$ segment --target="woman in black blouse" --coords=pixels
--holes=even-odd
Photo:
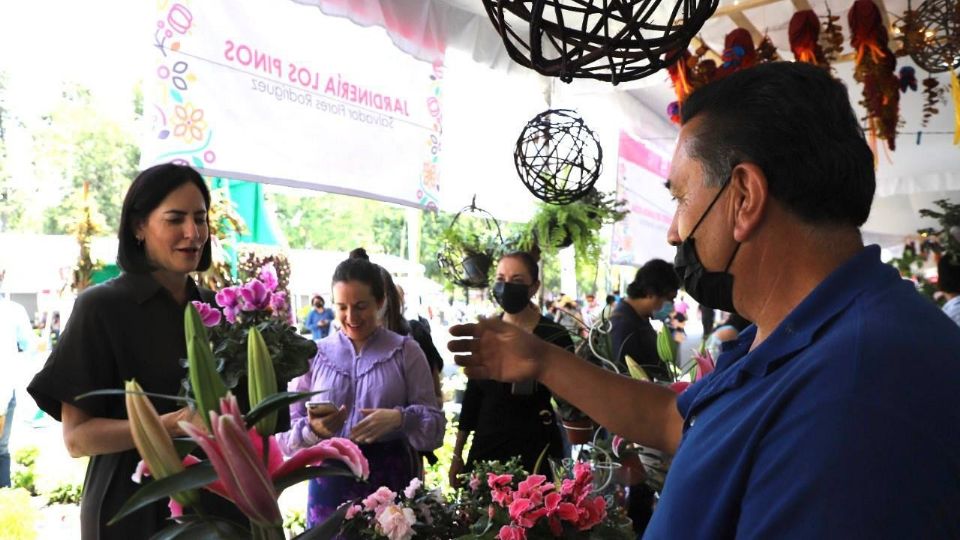
[[[71,457],[90,456],[81,503],[81,533],[83,540],[146,538],[168,523],[169,512],[164,501],[156,503],[129,515],[111,527],[106,525],[138,486],[130,480],[139,459],[133,442],[122,396],[102,396],[76,400],[77,395],[94,390],[123,388],[124,381],[135,378],[148,393],[177,394],[185,371],[179,361],[186,356],[183,315],[186,303],[193,300],[213,302],[213,292],[198,288],[188,273],[209,268],[212,258],[208,224],[209,192],[201,176],[190,167],[165,163],[143,171],[131,184],[123,204],[119,233],[118,262],[123,272],[119,277],[82,292],[54,351],[27,389],[41,409],[63,423],[63,438]],[[177,422],[184,420],[197,422],[197,415],[169,400],[152,400],[171,436],[184,436]]]
[[[476,461],[495,460],[504,461],[519,455],[525,470],[532,471],[540,454],[548,446],[547,457],[563,458],[562,438],[551,403],[551,393],[549,389],[535,382],[507,384],[488,380],[472,380],[468,382],[461,409],[458,435],[449,474],[451,485],[459,485],[457,475],[470,469]],[[563,327],[543,316],[531,300],[539,288],[537,261],[528,253],[516,252],[503,256],[498,264],[494,292],[495,298],[503,309],[502,319],[558,346],[572,350],[573,344],[569,333]],[[464,445],[471,431],[474,435],[466,465],[462,457]]]

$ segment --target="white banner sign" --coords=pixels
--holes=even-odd
[[[398,50],[380,28],[361,28],[346,20],[325,16],[316,8],[287,1],[161,0],[151,28],[155,63],[145,85],[145,113],[154,120],[142,148],[142,167],[173,160],[193,165],[206,175],[273,183],[355,195],[424,208],[437,207],[441,123],[440,88],[443,67],[419,61]]]
[[[676,206],[664,184],[669,173],[670,162],[667,158],[645,146],[641,141],[636,140],[621,131],[619,145],[617,199],[625,200],[628,213],[626,218],[614,225],[614,233],[611,251],[611,263],[641,267],[649,259],[658,258],[672,262],[676,251],[667,241],[667,234]]]

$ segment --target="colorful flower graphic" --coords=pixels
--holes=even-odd
[[[174,135],[189,143],[196,141],[202,141],[207,124],[204,118],[204,109],[194,108],[192,104],[188,103],[186,105],[175,105],[175,122]]]

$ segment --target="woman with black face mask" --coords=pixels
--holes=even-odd
[[[551,403],[551,390],[534,382],[504,383],[488,380],[472,380],[468,382],[461,410],[457,439],[449,474],[451,485],[459,486],[458,474],[469,471],[477,461],[494,460],[504,461],[519,456],[526,471],[532,471],[540,454],[548,447],[547,457],[563,458],[562,438]],[[540,310],[531,300],[539,288],[537,261],[528,252],[514,252],[502,257],[497,267],[496,280],[493,290],[494,298],[503,310],[502,319],[553,344],[572,351],[573,343],[569,333],[554,321],[542,316]],[[462,460],[463,449],[470,432],[475,432],[467,461]]]

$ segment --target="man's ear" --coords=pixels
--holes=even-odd
[[[769,200],[769,187],[766,176],[759,166],[751,162],[744,162],[737,165],[732,172],[730,188],[733,192],[735,214],[734,239],[738,242],[743,242],[747,240],[754,234],[764,218]]]

